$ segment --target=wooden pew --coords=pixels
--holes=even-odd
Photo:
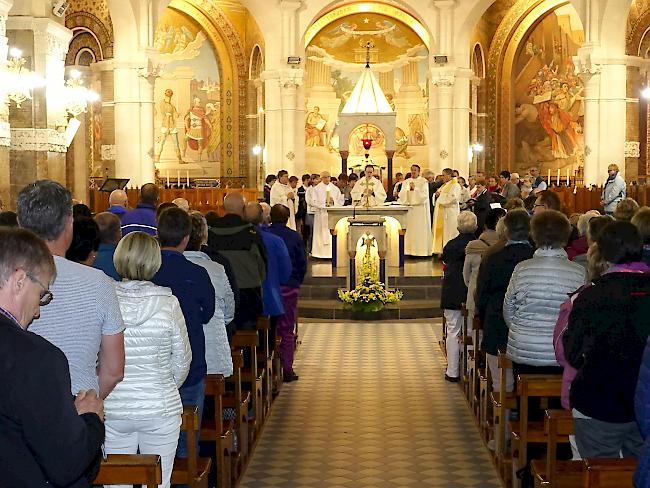
[[[251,365],[247,368],[242,368],[241,373],[241,379],[242,383],[250,385],[251,397],[251,405],[254,415],[253,419],[249,419],[249,445],[252,445],[262,427],[264,420],[263,395],[264,368],[258,368],[257,355],[257,349],[259,345],[259,335],[257,330],[241,330],[236,332],[233,338],[233,347],[243,349],[249,349]]]
[[[182,417],[181,432],[185,432],[187,437],[187,458],[175,458],[171,479],[171,484],[186,484],[190,488],[208,488],[208,476],[211,466],[211,458],[200,458],[197,449],[197,437],[199,434],[199,427],[198,406],[185,406],[183,412]]]
[[[106,460],[102,460],[99,471],[94,481],[95,485],[114,484],[140,484],[144,487],[149,488],[156,488],[162,481],[161,461],[159,455],[127,454],[109,454]]]
[[[538,459],[532,460],[531,468],[534,479],[535,488],[582,488],[585,468],[583,461],[561,461],[557,459],[557,447],[559,443],[568,443],[568,436],[573,434],[573,418],[571,412],[567,410],[545,410],[545,432],[547,441],[546,460]]]
[[[470,399],[470,364],[473,359],[475,352],[469,348],[473,345],[473,340],[468,331],[469,319],[467,315],[467,311],[463,305],[463,315],[464,319],[462,324],[461,335],[461,381],[464,393],[468,402]]]
[[[233,486],[243,470],[244,465],[249,456],[248,411],[250,400],[250,392],[242,390],[241,369],[243,366],[243,353],[239,348],[231,351],[233,363],[233,376],[227,379],[227,383],[232,386],[232,391],[227,391],[223,398],[223,404],[224,408],[230,408],[235,410],[235,431],[237,435],[237,451],[231,458],[232,469],[231,470],[231,478]]]
[[[212,442],[215,446],[215,457],[217,488],[230,488],[231,484],[231,456],[230,456],[234,438],[234,421],[223,422],[223,403],[222,399],[225,394],[225,380],[222,374],[208,374],[205,378],[205,397],[213,399],[214,413],[212,418],[204,418],[201,425],[200,440],[206,442]]]
[[[584,461],[586,472],[584,478],[584,488],[633,488],[633,477],[637,464],[637,460],[628,458],[620,459],[588,459]]]
[[[268,414],[271,406],[273,395],[273,363],[275,352],[275,348],[271,348],[270,341],[271,323],[269,317],[259,317],[257,323],[257,329],[259,334],[261,345],[257,352],[257,358],[259,367],[264,368],[264,372],[263,387],[262,392],[264,414],[265,418]]]
[[[512,459],[506,448],[506,429],[508,425],[507,410],[516,408],[516,399],[515,392],[506,392],[507,378],[507,371],[512,369],[512,363],[506,356],[505,352],[499,352],[498,356],[499,378],[499,392],[494,392],[492,396],[493,408],[493,424],[495,444],[495,455],[497,468],[502,478],[508,485],[511,475],[511,467]]]
[[[281,338],[276,335],[274,347],[273,371],[272,372],[273,395],[277,395],[280,391],[282,387],[283,383],[283,370],[280,353]]]
[[[546,437],[543,421],[529,421],[529,402],[531,398],[547,398],[560,397],[562,379],[561,375],[542,375],[520,374],[517,379],[517,394],[519,406],[519,420],[510,422],[512,445],[512,484],[513,488],[520,486],[519,481],[514,474],[526,465],[528,460],[528,443],[546,443]]]
[[[445,358],[446,358],[447,354],[446,349],[446,339],[447,335],[446,330],[446,319],[443,312],[442,321],[442,327],[441,340],[439,341],[439,345]]]

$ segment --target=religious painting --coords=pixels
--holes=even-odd
[[[213,46],[202,29],[194,20],[168,7],[164,13],[157,27],[154,44],[164,65],[161,75],[155,81],[155,123],[156,137],[155,160],[159,167],[162,162],[166,170],[181,164],[192,164],[186,168],[193,169],[193,176],[215,176],[219,174],[219,164],[221,160],[221,89],[218,59]]]
[[[337,131],[338,117],[348,101],[365,67],[367,61],[387,101],[396,114],[396,132],[389,137],[395,137],[395,158],[424,160],[428,156],[428,62],[429,52],[424,40],[407,22],[379,12],[358,12],[333,20],[314,35],[306,49],[305,110],[305,153],[310,171],[317,172],[324,168],[335,168],[340,166],[340,155],[341,143]],[[348,165],[352,167],[363,163],[365,153],[357,133],[353,132],[350,138]],[[373,143],[371,154],[374,163],[380,166],[386,166],[385,142],[383,132],[380,137],[381,144]]]
[[[581,79],[574,74],[575,68],[572,59],[583,42],[584,35],[579,17],[572,5],[566,5],[553,11],[531,30],[522,41],[515,59],[513,72],[515,160],[519,172],[525,172],[530,166],[539,165],[555,173],[556,169],[576,170],[584,159],[584,89]]]

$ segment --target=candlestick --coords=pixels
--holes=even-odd
[[[557,170],[557,186],[561,185],[560,184],[560,178],[561,172],[559,168]]]
[[[181,184],[180,175],[180,170],[177,170],[177,185],[180,189]]]
[[[551,182],[551,171],[549,167],[548,171],[547,180],[547,185],[550,186]]]
[[[189,170],[186,170],[186,179],[187,187],[188,189],[190,185],[189,174]]]
[[[566,180],[567,188],[570,184],[570,170],[571,169],[567,168],[567,176]]]
[[[168,188],[170,185],[169,170],[167,170],[166,173],[166,182]]]

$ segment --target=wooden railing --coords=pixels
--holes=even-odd
[[[223,215],[223,202],[224,198],[227,193],[239,192],[243,194],[247,201],[257,201],[259,193],[256,188],[231,188],[227,189],[215,188],[168,189],[160,188],[160,202],[170,202],[177,198],[184,198],[188,200],[192,209],[198,210],[204,213],[211,211],[216,211],[219,215]],[[90,190],[90,197],[89,206],[92,212],[96,213],[105,211],[109,206],[108,202],[110,193],[96,190]],[[135,208],[139,199],[140,191],[138,188],[126,189],[130,208]]]
[[[585,187],[551,187],[550,190],[558,194],[562,203],[562,210],[568,215],[575,213],[583,213],[589,210],[594,209],[603,210],[600,204],[600,200],[602,193],[602,187],[596,187],[589,188]],[[640,206],[649,205],[650,201],[650,186],[646,185],[627,185],[627,197],[633,198]]]

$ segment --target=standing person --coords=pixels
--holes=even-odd
[[[505,202],[513,198],[518,198],[521,192],[519,188],[516,184],[511,181],[511,173],[506,170],[500,172],[499,176],[499,180],[501,189],[500,195],[505,199]]]
[[[29,230],[3,227],[0,231],[0,375],[3,387],[0,397],[0,487],[42,487],[54,485],[71,488],[85,488],[90,486],[99,466],[101,445],[104,438],[103,405],[95,390],[83,390],[73,399],[68,363],[63,352],[49,341],[26,330],[34,318],[38,318],[41,307],[46,307],[54,298],[49,289],[56,276],[55,264],[46,244]]]
[[[457,216],[457,228],[460,234],[452,239],[445,245],[441,258],[445,266],[441,297],[441,308],[443,309],[446,322],[447,335],[446,339],[447,367],[444,377],[447,382],[459,382],[459,355],[460,351],[459,342],[463,317],[461,309],[467,297],[467,288],[463,279],[463,268],[466,255],[465,250],[469,242],[473,240],[476,229],[476,217],[472,212],[464,211]]]
[[[57,299],[42,311],[39,319],[32,324],[31,331],[42,336],[63,351],[69,363],[73,396],[82,390],[95,390],[104,399],[122,379],[124,372],[124,352],[123,333],[124,325],[112,279],[99,270],[70,261],[63,257],[71,243],[73,226],[71,193],[60,184],[50,180],[38,180],[22,189],[17,198],[18,218],[21,226],[31,230],[44,239],[53,256],[56,267],[56,278],[51,288]]]
[[[117,215],[120,219],[127,213],[128,209],[128,198],[127,193],[121,189],[117,189],[112,191],[109,197],[109,207],[106,211]]]
[[[289,227],[294,230],[296,229],[295,214],[298,209],[298,197],[295,190],[289,186],[289,176],[287,170],[280,170],[278,173],[278,180],[272,185],[270,193],[269,205],[281,204],[285,206],[290,212]]]
[[[461,189],[450,168],[445,168],[442,173],[443,185],[435,192],[435,205],[433,225],[433,253],[438,255],[442,253],[443,249],[447,242],[458,235],[457,227],[456,223],[460,210],[459,204],[461,196]]]
[[[209,322],[215,313],[215,292],[208,274],[204,268],[189,261],[183,254],[189,241],[192,225],[188,213],[179,208],[167,208],[160,216],[158,228],[158,238],[161,249],[161,265],[151,281],[156,285],[170,288],[173,294],[178,300],[184,317],[192,352],[192,359],[187,376],[179,391],[183,406],[199,406],[199,431],[203,410],[205,377],[207,370],[205,355],[205,338],[202,326]],[[184,458],[187,454],[186,436],[181,432],[177,450],[177,457]]]
[[[271,190],[273,186],[277,180],[276,176],[271,174],[266,177],[265,184],[263,190],[264,201],[268,204],[270,204],[270,200]]]
[[[154,236],[156,235],[157,226],[156,217],[156,209],[159,199],[159,188],[153,183],[147,183],[141,187],[141,196],[136,208],[125,214],[122,218],[122,234],[124,235],[134,231],[142,231]]]
[[[93,266],[100,243],[99,229],[95,221],[89,217],[79,217],[73,221],[73,238],[69,247],[65,254],[66,259],[78,263],[88,266]]]
[[[531,167],[529,171],[531,176],[531,182],[532,190],[533,194],[537,194],[543,191],[547,190],[547,184],[541,176],[540,176],[538,167]]]
[[[615,164],[610,164],[608,167],[608,177],[603,186],[601,201],[605,214],[613,215],[619,202],[626,197],[626,185],[624,180],[619,173],[619,167]]]
[[[332,249],[332,245],[328,222],[327,208],[343,206],[343,197],[337,186],[330,181],[330,176],[329,172],[325,171],[320,174],[321,182],[315,186],[311,194],[312,201],[311,204],[314,209],[314,221],[312,247],[312,256],[317,258],[332,259],[332,253],[337,251]]]
[[[308,185],[310,178],[310,174],[303,174],[301,184],[297,188],[296,193],[298,196],[298,209],[296,213],[296,231],[300,233],[304,237],[305,233],[306,219],[307,210],[306,193]]]
[[[179,302],[170,289],[153,284],[151,280],[161,266],[161,251],[156,239],[143,232],[133,232],[120,241],[115,252],[116,268],[124,280],[116,285],[117,293],[126,328],[124,333],[126,363],[124,379],[108,396],[105,403],[106,425],[106,452],[110,454],[157,454],[161,456],[162,481],[160,487],[169,487],[180,432],[182,408],[179,390],[189,371],[192,355],[185,320]]]
[[[472,201],[470,201],[472,210],[477,217],[477,224],[479,230],[483,228],[488,214],[491,209],[491,193],[488,191],[486,182],[484,178],[479,178],[476,183],[476,194]]]
[[[367,201],[369,207],[381,205],[386,201],[386,193],[382,183],[378,179],[373,176],[374,172],[374,165],[366,165],[364,172],[364,177],[357,182],[351,192],[352,204],[357,205],[365,206]]]
[[[199,211],[191,211],[189,215],[192,223],[192,229],[187,247],[183,254],[189,261],[202,267],[207,271],[215,291],[215,313],[208,323],[203,325],[206,349],[206,365],[208,374],[222,374],[225,378],[233,375],[233,366],[227,330],[227,325],[233,321],[235,313],[235,298],[224,266],[216,261],[211,260],[209,256],[200,249],[207,243],[208,233],[208,226],[205,218]]]
[[[646,316],[650,306],[650,277],[647,266],[641,262],[642,241],[638,232],[632,223],[616,221],[606,225],[597,236],[596,243],[603,259],[610,264],[609,269],[588,288],[582,291],[574,301],[568,327],[562,337],[566,359],[578,371],[570,390],[570,403],[573,409],[574,426],[577,446],[581,457],[638,457],[643,443],[634,414],[634,396],[643,353],[650,331],[650,322]]]
[[[404,176],[403,173],[399,172],[395,174],[395,180],[392,192],[392,199],[390,199],[394,201],[397,200],[399,193],[401,189],[403,180],[404,180]]]
[[[411,177],[406,179],[402,184],[402,188],[399,194],[399,203],[410,206],[407,216],[407,230],[405,238],[404,254],[414,256],[426,257],[431,256],[431,240],[429,204],[429,183],[424,177],[420,176],[420,166],[415,164],[411,166]]]
[[[312,174],[305,193],[305,198],[307,206],[306,217],[306,228],[303,237],[306,249],[309,254],[311,253],[313,234],[315,210],[313,203],[313,198],[312,194],[314,189],[320,182],[320,175]]]
[[[285,244],[291,261],[291,273],[288,279],[281,287],[284,309],[284,313],[279,319],[277,325],[277,333],[282,339],[280,350],[283,369],[283,382],[291,382],[297,380],[298,376],[293,369],[294,345],[294,326],[296,322],[299,291],[305,275],[307,265],[305,249],[299,235],[286,226],[288,215],[284,207],[276,205],[271,210],[271,224],[268,231],[281,238]]]
[[[96,215],[95,218],[99,231],[100,242],[96,257],[94,262],[93,267],[102,271],[108,276],[117,281],[121,281],[121,277],[117,272],[114,265],[113,258],[116,247],[122,236],[119,217],[117,215],[107,212],[103,212]]]

